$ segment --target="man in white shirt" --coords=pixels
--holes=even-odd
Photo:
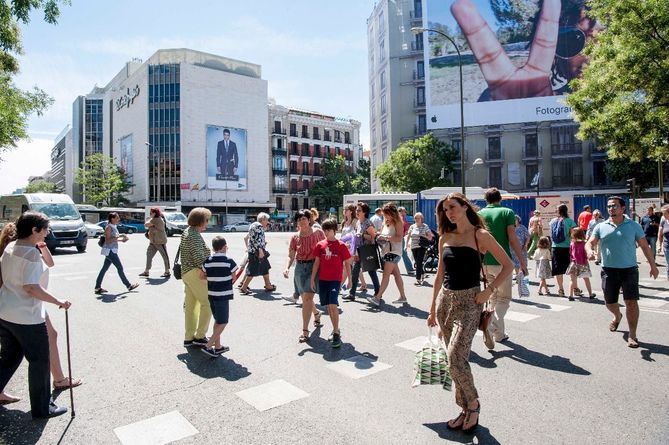
[[[381,208],[376,208],[375,211],[374,215],[370,218],[370,222],[374,225],[376,231],[379,232],[382,230],[383,222],[383,216]]]

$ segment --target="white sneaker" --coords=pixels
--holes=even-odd
[[[290,296],[285,296],[281,298],[285,300],[294,304],[297,304],[298,300],[298,298],[296,298],[292,295]]]
[[[380,305],[380,301],[377,301],[373,296],[370,296],[366,297],[366,299],[368,302],[376,307],[379,307]]]
[[[408,300],[405,298],[400,298],[391,302],[394,304],[407,304]]]

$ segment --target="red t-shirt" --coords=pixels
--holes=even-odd
[[[302,261],[306,261],[314,258],[313,251],[315,245],[326,237],[321,230],[313,230],[312,234],[303,237],[296,233],[291,239],[289,247],[289,251],[296,251],[296,260]]]
[[[343,262],[352,257],[347,247],[341,240],[328,241],[327,239],[317,243],[313,250],[313,256],[319,258],[320,263],[319,268],[319,280],[326,281],[341,281],[343,277],[343,271],[344,269]]]
[[[586,231],[587,231],[588,226],[593,216],[591,212],[585,211],[584,211],[579,214],[578,220],[578,224],[580,228]]]

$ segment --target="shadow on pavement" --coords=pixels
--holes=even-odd
[[[113,303],[126,298],[130,291],[126,291],[118,294],[104,293],[106,294],[96,295],[96,299],[104,303]]]
[[[263,289],[256,289],[248,288],[253,294],[245,295],[241,294],[241,297],[250,297],[264,301],[273,301],[282,300],[282,298],[272,295],[278,291],[270,291]]]
[[[461,431],[448,429],[447,422],[439,422],[441,423],[423,424],[423,425],[437,433],[441,439],[464,444],[498,445],[501,443],[490,433],[489,429],[479,425],[476,429],[473,434],[468,434]]]
[[[495,362],[497,359],[506,357],[524,364],[538,367],[549,370],[579,375],[592,375],[589,371],[576,365],[572,364],[569,358],[556,355],[548,356],[539,352],[530,350],[522,346],[508,340],[502,344],[511,349],[500,351],[490,351],[492,358],[485,358],[472,351],[471,355],[470,362],[475,363],[484,368],[494,368],[497,366]]]
[[[658,354],[665,355],[669,356],[669,346],[665,345],[656,344],[645,342],[639,340],[639,351],[641,355],[642,359],[650,362],[654,362],[655,360],[652,356],[652,354]],[[629,332],[625,332],[622,337],[625,342],[627,342],[629,338]]]
[[[0,443],[5,444],[33,444],[37,443],[42,435],[47,423],[46,419],[33,420],[31,414],[18,410],[10,410],[0,407]]]
[[[372,305],[365,298],[356,298],[356,301],[350,301],[344,300],[345,304],[352,303],[364,304],[366,307],[362,308],[363,311],[373,313],[386,312],[384,313],[399,315],[405,317],[411,317],[426,320],[429,314],[423,310],[408,304],[396,305],[389,303],[384,299],[381,300],[382,304],[378,307]]]
[[[206,379],[217,378],[223,378],[229,381],[236,381],[249,376],[251,374],[246,367],[222,355],[217,358],[210,357],[201,352],[200,349],[192,348],[187,352],[177,355],[177,358],[186,365],[190,372]]]
[[[660,300],[664,301],[669,302],[669,297],[662,297],[651,295],[640,294],[640,298],[646,298],[651,299]],[[656,290],[661,290],[665,291],[668,289],[664,288],[659,288]]]
[[[311,333],[310,340],[306,343],[308,347],[299,352],[298,356],[303,356],[307,353],[320,354],[326,362],[335,362],[353,357],[362,355],[368,358],[372,361],[376,361],[379,357],[368,352],[360,352],[350,343],[346,343],[345,338],[342,336],[342,346],[336,349],[331,347],[329,341],[325,338],[320,337],[320,327]],[[364,369],[372,367],[367,365],[363,362],[356,362],[356,368]]]
[[[170,277],[163,277],[159,278],[147,278],[145,281],[147,285],[160,285],[165,283],[170,280]]]

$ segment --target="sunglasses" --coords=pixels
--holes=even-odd
[[[582,52],[585,46],[586,40],[586,34],[579,28],[575,26],[568,26],[566,27],[560,27],[558,31],[558,39],[556,49],[556,56],[563,59],[568,59],[574,57]]]
[[[615,204],[611,205],[607,205],[607,209],[616,209],[620,206],[618,204]]]

